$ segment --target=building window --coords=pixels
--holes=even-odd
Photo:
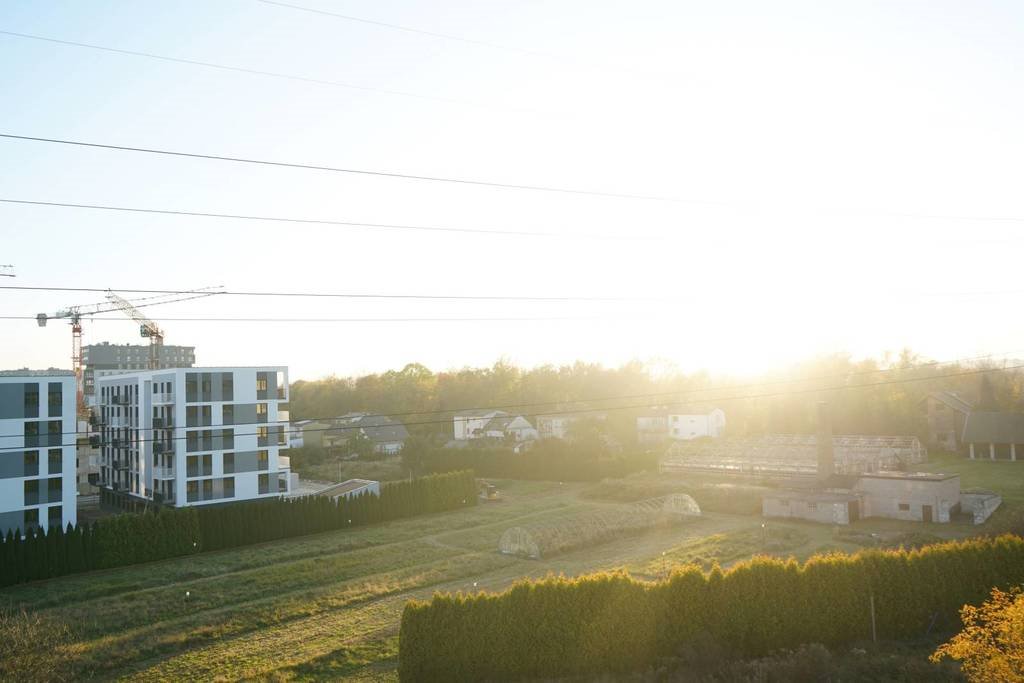
[[[60,382],[50,382],[48,385],[48,416],[53,417],[58,417],[62,415],[62,386]]]
[[[33,479],[31,480],[26,480],[23,485],[24,499],[24,506],[36,505],[39,504],[39,479]]]
[[[258,451],[257,458],[257,469],[265,471],[269,469],[269,455],[268,451],[262,450]]]
[[[223,496],[226,498],[230,498],[235,496],[235,481],[233,477],[227,477],[222,480],[223,482]]]
[[[35,418],[39,416],[39,386],[35,383],[24,383],[24,412],[23,416],[26,418]]]
[[[186,457],[186,477],[194,477],[199,476],[199,457],[191,455]]]
[[[269,446],[269,432],[268,427],[264,426],[258,426],[257,429],[258,442],[257,446]]]
[[[258,494],[265,494],[270,492],[269,478],[269,474],[259,474],[258,477]]]
[[[62,465],[63,453],[61,449],[50,449],[48,452],[48,474],[58,474],[62,473]]]
[[[235,461],[234,453],[225,453],[223,456],[223,473],[228,474],[234,473]]]
[[[268,403],[256,403],[256,410],[257,422],[267,422],[268,418]]]
[[[899,503],[898,506],[899,511],[904,512],[909,512],[910,510],[910,505],[907,503]]]
[[[39,473],[39,456],[38,451],[25,451],[23,454],[23,460],[24,464],[23,471],[23,476],[37,476]]]
[[[63,481],[61,477],[55,477],[47,479],[47,487],[48,491],[47,496],[47,502],[61,502],[63,495]]]
[[[818,507],[817,502],[809,502],[808,501],[807,506],[808,511],[817,511]]]
[[[27,447],[39,447],[39,422],[25,422],[23,430],[24,440],[24,445]]]
[[[221,400],[229,401],[233,400],[233,373],[229,372],[226,372],[221,374],[221,391],[222,395]]]
[[[48,527],[61,527],[63,522],[62,511],[62,506],[59,505],[48,507]]]
[[[285,389],[285,383],[283,370],[276,373],[276,395],[279,400],[286,400]]]
[[[222,424],[227,425],[234,425],[234,404],[226,404],[222,406]]]
[[[268,373],[264,372],[258,372],[256,381],[257,399],[262,400],[267,400],[268,382]]]
[[[25,510],[23,519],[24,523],[24,531],[26,532],[38,526],[39,518],[39,513],[38,509],[32,509],[28,510]]]

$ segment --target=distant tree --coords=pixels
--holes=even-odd
[[[1008,593],[994,588],[990,599],[978,607],[966,604],[961,611],[961,618],[964,626],[963,630],[936,650],[931,656],[932,661],[937,662],[946,657],[961,661],[963,672],[972,683],[1007,683],[1024,681],[1024,595],[1018,591]]]
[[[979,398],[978,409],[986,411],[994,411],[998,410],[998,404],[996,398],[996,391],[992,381],[988,375],[984,373],[981,377],[979,384]]]

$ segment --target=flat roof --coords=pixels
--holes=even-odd
[[[959,478],[960,474],[929,473],[923,472],[878,472],[874,473],[861,474],[859,478],[866,478],[919,481],[943,481],[955,478]]]
[[[851,493],[847,493],[823,491],[806,491],[784,490],[771,493],[765,493],[764,498],[801,500],[811,502],[836,503],[845,503],[859,500],[859,496]]]
[[[74,372],[70,370],[55,369],[39,370],[21,369],[19,370],[0,370],[0,377],[69,377],[74,377]]]
[[[333,497],[345,494],[374,484],[378,484],[379,482],[371,480],[355,479],[351,479],[319,491],[316,495]]]

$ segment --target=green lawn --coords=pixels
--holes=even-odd
[[[505,500],[464,510],[151,564],[70,577],[0,590],[0,604],[70,626],[73,635],[63,644],[51,645],[46,655],[64,677],[166,681],[259,678],[306,680],[343,677],[367,680],[393,680],[396,676],[397,631],[402,607],[411,598],[426,599],[435,591],[501,590],[521,577],[540,577],[553,572],[572,575],[606,569],[624,569],[649,578],[661,577],[679,563],[728,564],[758,553],[804,558],[821,550],[855,551],[861,547],[829,526],[798,522],[769,521],[765,529],[759,517],[712,513],[690,523],[638,533],[538,561],[503,556],[496,551],[498,539],[507,528],[523,524],[554,523],[563,515],[624,505],[580,496],[586,485],[543,482],[497,482]],[[987,487],[1003,493],[1009,506],[1024,504],[1024,463],[984,463],[941,457],[927,468],[961,472],[964,487]],[[947,538],[982,532],[986,527],[906,524],[866,519],[853,526],[855,532],[898,538],[910,529]],[[18,664],[19,653],[0,651],[0,680]]]

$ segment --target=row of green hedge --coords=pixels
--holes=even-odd
[[[478,494],[473,472],[463,471],[427,476],[408,481],[393,482],[382,485],[381,495],[365,494],[335,502],[328,498],[311,496],[299,499],[277,499],[201,509],[199,521],[204,550],[215,550],[306,534],[365,525],[434,512],[446,511],[476,504]]]
[[[879,638],[901,639],[923,635],[938,616],[953,624],[960,606],[983,600],[993,586],[1006,587],[1024,582],[1024,539],[1013,536],[932,545],[918,550],[866,551],[853,555],[827,555],[812,557],[805,563],[758,557],[723,572],[716,567],[709,574],[690,566],[657,583],[640,582],[622,574],[599,574],[573,579],[559,577],[519,583],[503,594],[436,595],[430,603],[409,603],[403,614],[400,635],[400,675],[402,680],[517,680],[640,670],[700,638],[709,637],[740,656],[755,656],[812,642],[835,645],[871,638],[870,595],[874,598]]]
[[[191,507],[138,514],[125,514],[65,529],[55,526],[46,532],[31,530],[23,536],[20,532],[9,532],[0,544],[0,586],[99,569],[104,569],[336,529],[352,527],[433,512],[444,511],[477,504],[477,492],[473,472],[463,471],[388,484],[383,487],[380,496],[368,494],[335,502],[328,498],[273,499],[208,507]]]

